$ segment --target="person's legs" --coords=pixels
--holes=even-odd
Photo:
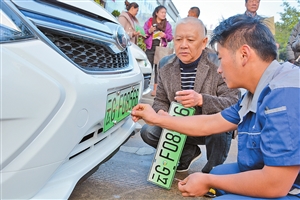
[[[237,163],[231,163],[227,164],[222,164],[213,168],[210,173],[211,174],[220,175],[233,174],[240,173],[240,171]],[[226,192],[222,190],[216,190],[217,192],[217,197],[213,199],[222,200],[268,200],[265,198],[257,198],[245,196],[243,196],[235,194],[231,194]],[[272,198],[272,200],[299,200],[299,198],[295,196],[289,195],[287,195],[287,196],[279,198]]]
[[[214,167],[223,163],[226,159],[227,158],[231,143],[232,137],[232,132],[225,132],[227,133],[215,134],[210,136],[206,136],[205,142],[206,146],[207,154],[207,159],[208,161],[202,170],[203,173],[209,173],[213,167]]]
[[[156,80],[157,79],[156,75],[156,71],[155,67],[153,63],[154,62],[154,58],[155,50],[153,49],[147,49],[145,53],[146,53],[148,59],[151,64],[151,68],[152,66],[154,80],[153,81],[153,88],[151,94],[152,96],[156,96],[156,89],[157,85]]]
[[[205,144],[205,137],[187,137],[182,153],[180,159],[179,164],[177,168],[177,172],[184,172],[188,170],[191,164],[201,156],[201,151],[198,145]]]
[[[155,50],[149,49],[147,49],[146,52],[145,52],[148,59],[151,65],[152,69],[153,69],[154,56]]]
[[[289,195],[284,197],[278,198],[259,198],[244,196],[233,194],[228,194],[220,196],[219,196],[213,199],[220,200],[299,200],[299,198],[295,196]]]
[[[210,171],[210,174],[218,175],[222,175],[233,174],[239,173],[241,172],[239,168],[237,163],[230,163],[226,164],[222,164],[215,167]]]
[[[149,61],[151,64],[152,69],[154,73],[153,74],[154,78],[153,83],[154,83],[152,92],[151,93],[152,96],[156,96],[157,80],[157,73],[156,64],[154,64],[154,58],[155,54],[156,46],[159,46],[160,42],[160,40],[154,40],[152,41],[152,45],[151,49],[146,49],[146,52],[145,52]]]
[[[222,164],[215,167],[210,171],[210,174],[218,175],[222,175],[233,174],[240,173],[240,170],[237,163],[230,163],[228,164]],[[216,189],[217,196],[219,196],[227,194],[225,191]]]
[[[157,82],[158,76],[157,65],[155,64],[153,65],[154,71],[154,80],[153,91],[151,93],[152,96],[156,96],[156,92],[157,86],[158,85]]]
[[[142,138],[144,142],[156,149],[159,141],[162,130],[162,128],[157,126],[151,126],[147,124],[145,124],[140,131],[141,138]]]
[[[154,75],[155,73],[154,83],[157,84],[158,80],[158,68],[157,64],[154,64]]]

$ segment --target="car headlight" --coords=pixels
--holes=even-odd
[[[122,26],[118,26],[116,30],[116,36],[115,36],[117,41],[120,46],[124,49],[131,44],[130,42],[130,38]]]
[[[0,33],[1,37],[0,38],[0,43],[11,42],[30,39],[35,37],[33,33],[26,25],[22,19],[3,1],[1,1],[0,16]]]

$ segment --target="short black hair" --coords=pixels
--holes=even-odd
[[[263,23],[262,19],[253,18],[243,14],[238,14],[227,19],[221,22],[213,31],[212,37],[210,43],[211,46],[213,47],[215,43],[218,43],[224,47],[234,52],[243,45],[246,44],[253,48],[261,59],[265,61],[271,61],[277,58],[277,49],[275,40],[273,35],[267,26]]]
[[[200,15],[200,9],[197,7],[191,7],[190,10],[194,10],[192,11],[196,12],[197,17],[201,16]]]

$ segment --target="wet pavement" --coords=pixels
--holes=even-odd
[[[182,197],[181,194],[177,188],[177,181],[174,181],[170,190],[164,189],[147,181],[148,174],[152,164],[152,160],[155,154],[155,149],[149,146],[142,141],[139,131],[135,135],[130,138],[110,160],[100,166],[96,172],[83,182],[79,183],[75,188],[69,199],[74,200],[100,199],[111,200],[119,199],[124,200],[132,199],[133,200],[145,200],[149,199],[154,200],[178,200],[182,199],[189,200],[209,200],[210,198],[201,197],[193,198]],[[181,179],[182,179],[192,173],[201,171],[206,162],[206,154],[204,145],[200,145],[202,156],[192,164],[190,169],[188,172],[180,173],[176,173],[175,177]],[[226,163],[236,162],[237,144],[237,140],[233,138],[228,158],[225,162]],[[143,96],[141,102],[152,104],[153,98],[148,94]],[[138,123],[143,126],[143,120]]]

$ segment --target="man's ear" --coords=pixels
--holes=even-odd
[[[206,36],[202,41],[203,46],[202,44],[202,50],[204,50],[207,45],[208,39]]]
[[[242,65],[245,66],[249,59],[251,55],[250,47],[248,45],[244,44],[245,45],[242,45],[240,49],[240,53],[241,57]]]

